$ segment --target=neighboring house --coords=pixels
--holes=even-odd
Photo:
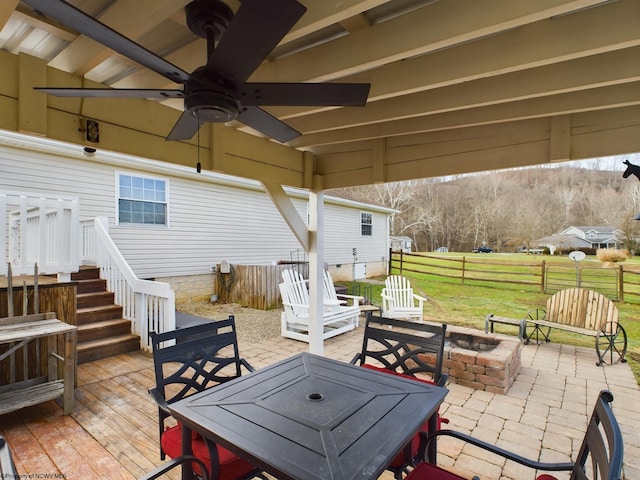
[[[413,242],[411,238],[407,236],[390,236],[390,246],[393,251],[400,251],[410,253],[412,250],[412,242]]]
[[[558,249],[569,249],[590,248],[594,249],[605,248],[623,248],[622,237],[622,232],[614,227],[608,226],[571,226],[561,232],[539,239],[536,243],[541,247],[547,247],[552,254]]]
[[[229,264],[264,265],[308,259],[299,243],[259,182],[207,172],[197,173],[195,167],[186,167],[100,151],[88,157],[80,147],[13,134],[9,137],[0,132],[0,190],[79,198],[80,222],[99,217],[109,218],[109,233],[138,278],[168,282],[176,292],[176,300],[198,293],[200,297],[207,298],[213,293],[214,274],[213,267],[226,260]],[[324,195],[325,252],[324,259],[336,280],[352,279],[356,267],[360,277],[386,274],[389,240],[389,216],[394,210]],[[303,221],[308,219],[309,197],[307,190],[284,189]]]

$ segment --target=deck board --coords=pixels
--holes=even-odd
[[[75,393],[76,407],[70,416],[62,416],[62,410],[56,402],[50,401],[0,416],[0,433],[6,436],[12,450],[19,474],[43,475],[64,475],[66,479],[101,478],[111,480],[132,480],[161,464],[157,435],[157,410],[147,390],[154,384],[152,358],[142,351],[78,365],[78,383]],[[177,470],[166,477],[177,480],[180,476]]]

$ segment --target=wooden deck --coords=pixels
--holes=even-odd
[[[0,416],[0,432],[8,439],[19,474],[29,474],[42,478],[91,479],[95,478],[126,480],[137,478],[145,472],[160,464],[157,428],[157,410],[147,391],[153,384],[153,363],[150,355],[142,352],[135,352],[80,365],[78,369],[78,384],[75,394],[76,406],[72,415],[64,416],[59,405],[52,401]],[[179,468],[167,478],[179,478]]]

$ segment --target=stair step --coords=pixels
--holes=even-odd
[[[78,281],[94,279],[100,279],[100,269],[96,267],[81,267],[79,271],[71,274],[71,279],[74,281]]]
[[[79,364],[101,359],[116,355],[140,350],[140,336],[131,334],[108,337],[107,339],[97,340],[78,344],[77,353],[77,360]]]
[[[106,291],[106,280],[100,279],[90,279],[78,281],[77,286],[77,293],[80,294],[97,292]]]
[[[77,337],[79,344],[116,336],[126,335],[131,333],[131,321],[120,318],[118,319],[114,319],[88,323],[78,326]]]
[[[77,294],[77,308],[80,309],[87,308],[95,306],[112,305],[114,304],[114,293],[106,291],[101,292],[97,292],[85,293]]]
[[[112,305],[104,305],[77,309],[77,324],[80,325],[98,321],[122,318],[122,308],[121,306],[110,304]]]

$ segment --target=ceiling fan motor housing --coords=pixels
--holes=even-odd
[[[194,34],[206,39],[213,33],[215,40],[219,40],[227,29],[234,16],[233,12],[226,4],[219,0],[195,0],[185,6],[186,17],[187,25]]]

